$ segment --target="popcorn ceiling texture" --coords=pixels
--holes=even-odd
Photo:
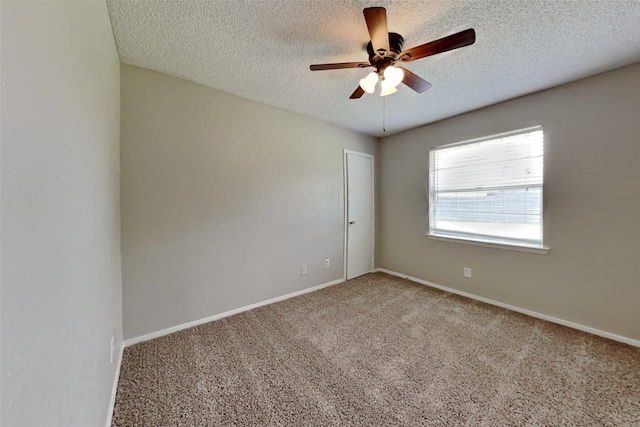
[[[408,68],[433,84],[433,88],[419,95],[403,85],[396,94],[386,98],[386,117],[387,135],[502,101],[640,61],[640,0],[585,1],[497,0],[405,1],[283,0],[257,1],[165,1],[107,0],[121,62],[184,78],[229,93],[375,136],[382,135],[383,100],[378,95],[365,95],[361,100],[348,100],[349,96],[368,71],[358,69],[311,72],[308,66],[315,63],[367,61],[365,46],[369,39],[361,9],[373,5],[386,7],[390,31],[403,34],[406,49],[469,28],[476,28],[477,40],[474,45],[406,64]]]
[[[202,325],[125,349],[112,426],[212,426],[216,425],[359,426],[419,425],[436,426],[557,426],[640,426],[640,349],[420,285],[382,273],[374,273],[329,288]]]

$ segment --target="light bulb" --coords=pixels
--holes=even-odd
[[[388,83],[386,79],[381,80],[381,89],[380,96],[386,96],[394,93],[398,90],[393,86]]]
[[[360,80],[360,86],[364,91],[368,93],[372,93],[375,91],[375,87],[378,81],[378,77],[377,73],[373,72],[369,74],[364,78]]]
[[[404,77],[404,73],[402,69],[392,66],[388,66],[384,71],[384,78],[388,85],[395,88],[397,86],[401,83]]]

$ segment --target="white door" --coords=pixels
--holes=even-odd
[[[345,256],[346,276],[347,280],[372,272],[374,259],[374,188],[373,159],[372,155],[345,150],[345,165],[346,197],[346,247]]]

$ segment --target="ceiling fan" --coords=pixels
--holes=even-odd
[[[361,68],[374,67],[375,71],[360,80],[360,84],[350,97],[350,99],[360,98],[365,93],[373,93],[378,82],[380,80],[381,91],[380,95],[385,96],[397,91],[396,87],[402,82],[416,92],[421,93],[429,89],[431,84],[402,66],[395,66],[396,62],[409,62],[470,45],[475,42],[475,29],[468,29],[434,41],[402,51],[404,39],[400,34],[388,32],[386,12],[385,7],[370,7],[363,10],[364,16],[371,39],[367,46],[367,51],[369,55],[369,62],[356,62],[321,64],[310,65],[311,71],[316,71],[351,68]]]

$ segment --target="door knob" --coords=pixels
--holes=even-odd
[[[351,225],[355,224],[355,220],[350,220],[352,221],[349,221],[350,226]]]

